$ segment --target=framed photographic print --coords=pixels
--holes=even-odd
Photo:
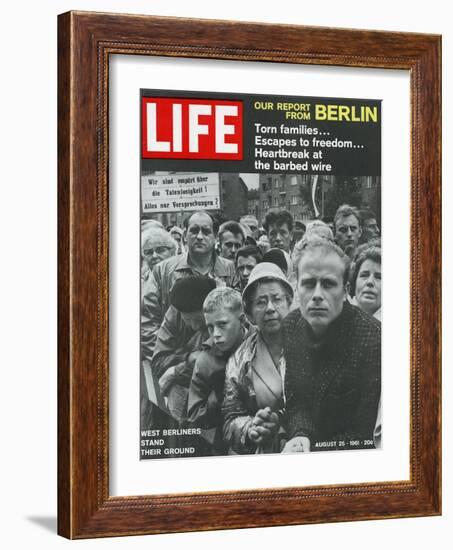
[[[77,538],[432,515],[440,513],[440,37],[431,35],[72,12],[59,16],[59,534]]]

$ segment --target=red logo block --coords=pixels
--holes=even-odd
[[[243,110],[241,101],[232,101],[208,99],[187,99],[154,97],[143,97],[142,102],[142,158],[206,159],[227,160],[243,160]]]

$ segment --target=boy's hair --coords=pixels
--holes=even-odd
[[[203,313],[211,313],[220,307],[223,307],[239,314],[243,313],[242,297],[239,292],[229,287],[218,287],[211,291],[206,298],[203,304]]]

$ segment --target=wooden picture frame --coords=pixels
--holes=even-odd
[[[58,533],[69,538],[81,538],[298,524],[436,515],[441,514],[441,310],[441,69],[441,38],[435,35],[354,30],[127,15],[73,12],[59,15],[58,30],[59,63],[58,144],[59,161],[58,170],[59,339],[58,350]],[[109,347],[108,120],[109,58],[110,54],[182,57],[409,70],[410,74],[411,118],[411,204],[410,421],[410,480],[343,485],[147,496],[117,497],[109,496]]]

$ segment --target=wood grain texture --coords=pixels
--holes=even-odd
[[[440,115],[441,101],[440,79],[441,37],[430,35],[156,17],[71,12],[59,16],[59,173],[59,364],[58,379],[59,403],[58,532],[67,538],[77,538],[341,521],[440,514],[440,449],[441,259]],[[411,426],[410,481],[315,487],[110,498],[108,476],[108,63],[109,54],[160,55],[166,56],[404,69],[410,71],[411,79]]]

